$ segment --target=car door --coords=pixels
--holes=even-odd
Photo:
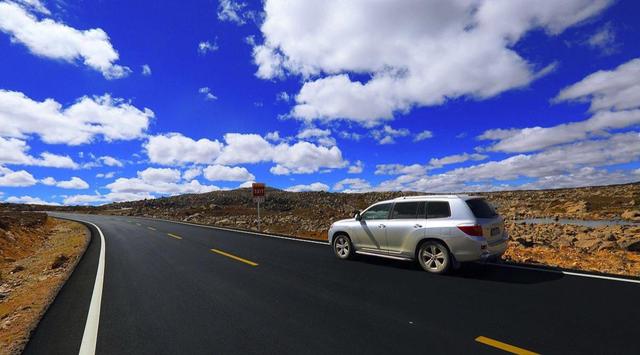
[[[381,252],[386,250],[386,225],[388,222],[388,216],[393,204],[391,203],[383,203],[372,206],[361,214],[360,225],[357,234],[357,243],[356,248],[365,251]]]
[[[387,249],[390,254],[412,254],[416,241],[421,239],[425,234],[426,224],[425,205],[425,201],[408,201],[406,202],[396,202],[393,208],[389,219],[386,224],[386,231]]]

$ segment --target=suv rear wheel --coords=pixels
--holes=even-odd
[[[436,274],[442,274],[448,272],[452,265],[450,253],[447,248],[440,242],[433,240],[427,240],[420,245],[417,252],[417,258],[419,263],[424,270]]]
[[[344,234],[339,234],[334,238],[333,243],[333,248],[334,252],[338,258],[343,259],[348,259],[352,257],[354,253],[353,245],[348,236]]]

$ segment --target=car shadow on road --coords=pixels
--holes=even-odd
[[[565,276],[559,272],[530,269],[522,269],[514,268],[498,264],[472,263],[466,263],[462,265],[460,269],[452,271],[445,275],[431,275],[426,272],[415,262],[402,261],[363,255],[359,255],[354,262],[364,263],[397,269],[410,272],[422,273],[426,276],[435,277],[445,277],[452,278],[473,279],[483,281],[517,284],[535,284],[554,281],[561,279]]]

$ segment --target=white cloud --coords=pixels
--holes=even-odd
[[[121,78],[127,76],[131,70],[127,67],[115,64],[119,58],[119,54],[113,47],[106,32],[99,28],[87,30],[79,30],[49,18],[41,20],[29,12],[30,8],[45,14],[49,12],[37,1],[21,1],[33,5],[24,7],[12,2],[0,2],[0,31],[7,33],[11,38],[11,42],[24,44],[33,54],[43,57],[74,63],[80,61],[89,68],[99,71],[107,79]]]
[[[96,177],[99,178],[110,179],[114,177],[115,176],[115,172],[108,172],[106,173],[100,173],[96,174]]]
[[[24,140],[13,138],[4,138],[0,136],[0,164],[27,165],[60,168],[78,168],[78,166],[69,156],[65,156],[44,152],[40,154],[40,158],[36,158],[26,153],[30,148]]]
[[[50,12],[42,2],[38,0],[13,0],[13,2],[20,4],[26,9],[32,12],[39,13],[45,15],[51,15],[51,13]]]
[[[600,170],[588,170],[631,162],[640,160],[640,134],[636,132],[614,134],[605,139],[594,139],[550,148],[540,153],[515,155],[504,159],[452,170],[440,174],[428,176],[418,171],[399,176],[395,179],[383,182],[374,189],[379,190],[406,190],[447,192],[456,191],[487,191],[493,189],[516,189],[519,185],[496,185],[493,181],[508,181],[520,178],[531,178],[536,180],[523,187],[542,188],[549,185],[554,181],[563,186],[579,186],[593,184],[597,182],[610,183],[633,180],[628,173],[599,173],[590,180],[588,171],[595,172]],[[611,176],[611,182],[607,182],[605,176]]]
[[[97,193],[93,195],[82,194],[76,195],[66,196],[63,201],[63,205],[84,205],[103,204],[113,202],[132,201],[156,198],[148,192],[142,192],[140,193],[113,193],[103,194]]]
[[[613,70],[602,70],[589,75],[580,81],[560,91],[555,100],[555,102],[576,100],[581,101],[590,101],[590,111],[593,112],[603,110],[623,110],[632,109],[640,107],[640,58],[635,58],[619,66]]]
[[[292,98],[287,92],[283,91],[277,94],[276,99],[278,101],[289,102]]]
[[[142,65],[142,75],[146,76],[150,76],[152,73],[151,67],[147,64],[143,64],[145,65]]]
[[[265,162],[272,162],[277,165],[270,170],[277,175],[296,173],[299,174],[316,172],[322,168],[342,168],[348,163],[343,160],[341,151],[337,146],[328,147],[301,141],[294,144],[283,143],[273,144],[257,134],[228,133],[224,135],[224,144],[216,140],[203,139],[196,141],[176,133],[166,135],[152,136],[144,146],[149,156],[151,162],[164,165],[179,165],[187,163],[228,165],[251,164]]]
[[[333,186],[333,190],[346,193],[354,193],[367,192],[372,190],[370,183],[363,179],[359,178],[347,178],[349,179],[344,179],[338,182]]]
[[[220,165],[212,165],[204,168],[204,176],[207,180],[212,181],[240,181],[255,180],[255,176],[249,172],[246,168],[242,167],[231,167]]]
[[[0,165],[0,186],[7,187],[26,187],[36,185],[37,181],[31,174],[24,170],[17,171],[13,171],[7,168]]]
[[[613,54],[617,51],[618,47],[616,43],[616,34],[611,23],[608,23],[603,26],[595,33],[587,39],[586,43],[589,47],[600,50],[602,54],[607,55]]]
[[[180,183],[180,172],[175,169],[164,169],[148,168],[137,173],[138,176],[134,178],[119,178],[105,186],[111,190],[111,194],[121,194],[109,197],[111,200],[115,196],[119,199],[131,197],[137,198],[143,196],[170,195],[193,193],[201,193],[219,190],[218,186],[208,185],[202,185],[198,180],[193,180],[187,183]]]
[[[99,158],[100,161],[107,166],[113,167],[115,166],[119,167],[123,167],[124,164],[119,160],[113,157],[109,156],[103,156]]]
[[[364,168],[364,164],[362,161],[358,160],[353,165],[349,166],[348,171],[346,171],[350,174],[361,174]]]
[[[307,185],[297,185],[289,187],[285,189],[287,191],[294,192],[315,191],[313,192],[323,191],[327,191],[329,190],[329,186],[323,183],[317,182]]]
[[[425,174],[428,168],[424,165],[418,164],[407,165],[399,164],[377,164],[376,167],[375,175],[402,175],[407,174],[414,175]]]
[[[427,130],[417,134],[414,139],[414,142],[422,141],[433,137],[433,133],[431,131]]]
[[[379,144],[383,145],[388,144],[395,144],[395,138],[400,137],[408,136],[411,132],[409,130],[404,128],[400,129],[395,129],[388,125],[384,125],[383,129],[373,130],[371,132],[372,137],[377,140]]]
[[[56,184],[58,182],[52,177],[48,177],[41,180],[39,181],[43,184],[48,186],[52,186]]]
[[[66,189],[85,189],[89,188],[89,184],[85,181],[78,177],[72,177],[70,180],[57,182],[55,186]]]
[[[219,48],[217,43],[216,42],[204,41],[200,41],[198,45],[198,52],[203,55],[209,52],[214,52],[218,50]]]
[[[149,168],[138,172],[138,176],[144,181],[151,182],[168,183],[177,182],[180,180],[181,176],[180,172],[176,169],[164,168]]]
[[[202,169],[199,167],[194,167],[184,171],[182,175],[182,178],[187,181],[190,181],[202,174]]]
[[[251,188],[253,183],[255,183],[255,181],[247,181],[243,183],[238,186],[238,188]]]
[[[209,87],[203,87],[199,88],[198,92],[204,96],[205,100],[210,101],[219,99],[218,98],[218,97],[214,95],[211,91]]]
[[[45,143],[77,145],[91,142],[94,137],[100,135],[107,141],[136,139],[141,137],[148,127],[150,119],[154,117],[154,113],[145,107],[142,111],[122,99],[114,98],[107,94],[102,96],[90,97],[85,96],[79,99],[72,105],[65,108],[53,99],[47,99],[41,102],[32,100],[20,92],[0,90],[0,136],[18,138],[22,139],[32,134],[38,135]]]
[[[59,205],[58,203],[48,202],[36,197],[33,197],[25,195],[26,196],[11,196],[6,199],[5,202],[12,203],[25,204],[46,205]]]
[[[223,144],[216,140],[203,139],[195,140],[177,133],[170,133],[165,135],[150,136],[148,142],[143,145],[151,162],[164,165],[181,165],[186,163],[203,164],[210,164],[215,162],[221,152]]]
[[[265,136],[264,138],[267,140],[275,142],[278,142],[282,140],[278,131],[274,131],[272,132],[268,132]]]
[[[304,139],[309,141],[316,142],[324,146],[334,146],[336,143],[335,139],[331,137],[331,131],[328,129],[321,129],[314,127],[307,127],[298,133],[296,137],[299,139]]]
[[[496,129],[485,131],[478,139],[498,141],[487,149],[494,151],[511,152],[525,152],[534,151],[560,144],[586,139],[595,136],[601,136],[604,132],[640,124],[640,58],[629,61],[610,71],[599,71],[588,76],[582,80],[562,90],[554,100],[555,102],[576,100],[581,101],[590,101],[590,111],[595,113],[589,118],[583,121],[566,123],[551,127],[534,127],[519,129]]]
[[[446,156],[442,158],[434,158],[430,159],[429,163],[430,167],[437,168],[447,165],[465,162],[469,160],[479,161],[488,158],[488,156],[481,154],[473,153],[475,154],[462,153],[464,154],[458,154],[454,155]]]
[[[350,120],[369,126],[392,119],[395,112],[406,112],[417,106],[439,105],[450,99],[462,97],[481,99],[492,97],[508,90],[524,86],[553,69],[554,62],[541,69],[516,52],[515,45],[529,31],[542,27],[550,37],[599,13],[611,3],[607,0],[542,1],[533,6],[525,1],[448,1],[444,2],[422,1],[380,1],[373,3],[366,0],[347,1],[329,0],[309,4],[304,2],[292,3],[285,0],[266,0],[264,4],[265,19],[261,27],[263,43],[254,43],[253,55],[258,77],[269,79],[280,77],[286,74],[299,75],[306,80],[296,98],[296,105],[290,114],[302,120]],[[365,82],[352,80],[351,73],[366,74],[372,78]]]
[[[219,0],[217,16],[220,21],[225,21],[232,22],[238,25],[242,25],[246,23],[246,20],[254,16],[246,10],[247,4],[243,2],[234,0]]]

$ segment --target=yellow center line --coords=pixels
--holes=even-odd
[[[152,227],[146,227],[150,230],[156,231],[156,229]]]
[[[508,344],[489,338],[482,336],[478,336],[475,341],[482,343],[486,345],[494,347],[513,354],[522,355],[538,355],[540,354]]]
[[[182,237],[175,235],[171,233],[167,233],[167,235],[173,238],[181,240],[182,238]]]
[[[209,249],[213,252],[227,257],[247,264],[256,267],[254,266],[258,266],[258,264],[254,262],[248,260],[225,252],[217,249]]]

